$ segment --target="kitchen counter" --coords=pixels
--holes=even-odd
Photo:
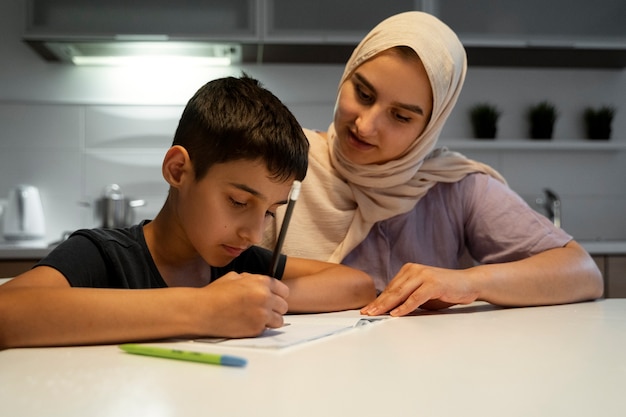
[[[44,242],[25,242],[17,243],[0,240],[0,260],[7,259],[40,259],[46,256],[53,248]],[[626,255],[626,240],[600,240],[596,241],[578,241],[591,255]]]
[[[46,242],[39,241],[33,242],[12,242],[0,240],[0,260],[38,259],[45,257],[53,248]]]
[[[163,343],[163,347],[195,349],[222,354],[234,354],[249,359],[246,368],[235,368],[127,354],[114,345],[77,347],[12,349],[0,351],[0,409],[2,415],[37,416],[47,415],[78,416],[160,415],[193,417],[210,415],[227,416],[356,416],[395,415],[493,417],[506,415],[511,417],[548,416],[586,417],[591,415],[624,416],[624,387],[626,383],[626,300],[615,299],[566,305],[520,308],[499,308],[479,303],[438,312],[419,311],[409,317],[393,318],[299,345],[282,349],[238,348],[187,342]],[[325,317],[358,317],[357,311],[319,315],[320,321]]]
[[[626,255],[626,241],[616,240],[599,240],[597,241],[578,241],[591,255]]]

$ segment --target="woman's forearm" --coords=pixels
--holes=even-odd
[[[511,306],[541,305],[556,304],[589,300],[601,297],[603,293],[603,281],[602,276],[594,261],[578,243],[572,241],[562,248],[552,249],[523,260],[501,264],[481,265],[471,269],[472,279],[479,294],[479,299],[496,305]]]
[[[292,259],[288,259],[287,274],[282,280],[289,288],[289,296],[287,300],[289,305],[289,312],[296,313],[304,313],[327,312],[361,308],[375,299],[376,293],[374,283],[369,275],[361,271],[341,265],[334,264],[330,266],[324,264],[317,273],[309,275],[300,275],[315,268],[311,265],[321,264],[316,261],[298,259],[296,263]]]

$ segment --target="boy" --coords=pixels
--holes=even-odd
[[[277,280],[266,275],[270,267],[271,252],[251,245],[260,242],[267,221],[286,200],[293,180],[303,180],[307,169],[308,142],[295,118],[281,102],[255,80],[244,75],[239,79],[230,77],[209,82],[191,98],[182,115],[171,147],[166,153],[162,166],[163,176],[170,186],[167,200],[155,219],[126,229],[98,229],[77,231],[31,270],[0,286],[0,348],[113,343],[175,337],[217,336],[244,337],[259,335],[266,327],[281,327],[285,312],[316,312],[358,308],[374,299],[375,291],[369,275],[340,265],[281,256],[277,272]]]

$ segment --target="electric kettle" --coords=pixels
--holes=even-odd
[[[18,185],[10,191],[6,206],[3,215],[3,222],[4,239],[12,241],[44,239],[45,235],[45,225],[43,209],[39,191],[36,187],[29,185]]]

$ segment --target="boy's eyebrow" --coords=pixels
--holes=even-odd
[[[250,187],[245,184],[239,183],[230,183],[230,185],[234,186],[234,187],[247,192],[258,198],[263,200],[267,200],[266,196],[260,192]],[[283,200],[276,203],[280,205],[289,203],[288,202],[288,200]]]
[[[397,102],[393,102],[392,104],[397,107],[399,107],[415,113],[420,115],[424,115],[424,111],[420,106],[416,105],[409,104]],[[366,86],[366,87],[374,92],[378,92],[371,83],[359,73],[354,73],[354,77],[360,82]]]

